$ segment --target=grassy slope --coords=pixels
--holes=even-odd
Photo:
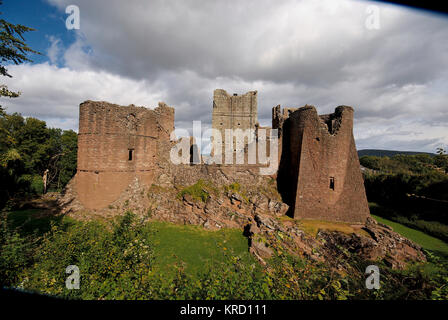
[[[252,261],[248,249],[248,240],[242,234],[241,230],[233,229],[224,229],[217,231],[209,231],[199,226],[187,225],[179,225],[163,222],[151,221],[150,228],[157,232],[151,237],[155,246],[156,262],[156,266],[163,270],[168,270],[170,265],[172,265],[176,262],[183,261],[188,272],[195,272],[203,270],[205,265],[211,262],[222,261],[225,253],[230,252],[234,255],[236,255],[247,261]]]
[[[412,229],[398,223],[373,215],[372,216],[379,222],[385,224],[393,228],[393,230],[423,247],[425,249],[430,250],[443,255],[444,256],[448,256],[448,244],[438,239],[428,235],[420,231]]]
[[[171,266],[177,262],[184,262],[187,273],[194,273],[203,271],[207,263],[222,261],[226,252],[230,252],[234,255],[240,256],[247,261],[254,261],[248,251],[248,241],[242,234],[241,230],[233,229],[224,229],[217,231],[209,231],[199,226],[187,225],[178,225],[164,222],[152,221],[147,226],[155,231],[151,239],[155,246],[156,262],[156,267],[160,268],[161,272],[172,270]],[[417,243],[425,249],[433,251],[448,258],[448,244],[436,238],[430,236],[420,231],[412,229],[398,223],[377,216],[371,215],[378,221],[392,227],[395,231]],[[38,234],[48,231],[51,220],[58,220],[47,217],[39,217],[39,210],[24,210],[10,213],[8,220],[15,226],[24,225],[26,233],[31,233],[38,228]],[[309,231],[315,231],[314,225],[309,226],[307,221],[303,227]],[[344,228],[335,228],[344,233]],[[321,222],[318,227],[323,227]]]
[[[210,231],[198,226],[190,225],[179,225],[165,222],[153,221],[148,222],[148,228],[155,231],[150,240],[154,243],[154,249],[156,257],[155,264],[162,272],[174,271],[170,267],[177,263],[184,262],[186,271],[193,273],[204,270],[207,263],[223,261],[224,253],[230,253],[235,256],[239,256],[246,261],[253,262],[252,258],[248,251],[248,242],[247,238],[243,236],[242,231],[237,229],[224,229],[217,231]],[[65,218],[42,216],[41,210],[37,209],[30,209],[10,212],[7,219],[13,228],[20,226],[25,234],[30,234],[34,232],[40,235],[50,230],[50,225],[51,221],[58,223],[77,223],[71,219],[66,217]]]

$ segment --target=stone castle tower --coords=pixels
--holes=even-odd
[[[169,142],[169,136],[174,127],[174,110],[163,103],[153,110],[142,107],[129,106],[125,107],[103,102],[86,101],[80,105],[79,118],[78,149],[78,164],[76,178],[76,187],[79,200],[88,209],[99,209],[105,207],[117,199],[127,186],[131,184],[135,178],[149,185],[153,178],[155,165],[159,155],[160,143]]]
[[[225,129],[241,129],[243,130],[250,129],[254,130],[258,122],[257,111],[257,91],[250,91],[242,95],[233,94],[232,96],[222,89],[214,89],[212,119],[212,128],[217,129],[221,132],[222,141],[225,145]]]
[[[320,219],[330,221],[339,221],[357,223],[363,223],[369,215],[369,210],[361,171],[353,134],[353,108],[346,106],[338,106],[334,113],[320,116],[312,105],[296,109],[288,109],[281,114],[278,106],[273,109],[273,124],[281,129],[281,156],[278,177],[280,191],[284,196],[284,200],[290,207],[294,218],[307,219]]]

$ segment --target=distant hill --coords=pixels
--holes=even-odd
[[[409,155],[426,154],[433,156],[436,154],[432,153],[423,152],[407,151],[403,151],[389,150],[369,149],[365,149],[361,150],[358,150],[358,155],[359,157],[366,156],[377,156],[382,157],[386,156],[390,157],[399,154]]]

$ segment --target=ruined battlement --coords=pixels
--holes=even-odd
[[[159,142],[169,141],[170,134],[174,129],[174,109],[163,103],[153,110],[132,105],[125,107],[105,102],[86,101],[80,104],[78,144],[77,186],[79,198],[87,208],[96,208],[108,205],[111,201],[115,200],[128,184],[137,176],[148,183],[151,181],[158,156]]]
[[[346,106],[340,106],[336,108],[334,113],[319,116],[315,107],[307,105],[293,112],[284,120],[282,128],[282,141],[283,147],[278,175],[284,191],[287,204],[293,209],[293,217],[304,219],[320,219],[332,221],[341,221],[357,223],[364,222],[369,214],[366,196],[353,134],[353,108]]]
[[[220,131],[224,141],[226,129],[252,129],[254,140],[248,138],[244,150],[244,163],[233,162],[220,164],[202,163],[193,137],[186,137],[178,141],[185,141],[189,154],[189,163],[176,166],[170,162],[170,153],[174,142],[169,140],[174,128],[174,109],[161,102],[154,110],[132,105],[126,107],[104,102],[86,101],[80,105],[78,149],[78,167],[75,179],[78,199],[86,209],[103,209],[118,199],[131,184],[137,183],[142,186],[156,184],[173,185],[173,180],[193,182],[212,172],[219,172],[228,179],[242,179],[247,175],[256,180],[256,170],[265,167],[267,163],[259,163],[257,154],[255,164],[248,162],[247,150],[254,146],[258,149],[261,144],[272,161],[271,150],[279,159],[278,172],[271,177],[277,178],[277,187],[282,199],[289,207],[289,214],[298,219],[317,219],[358,223],[363,223],[370,216],[353,135],[354,108],[347,106],[338,106],[332,114],[318,115],[316,107],[308,105],[298,108],[283,108],[279,105],[272,108],[272,127],[260,127],[257,121],[257,91],[250,91],[242,95],[229,95],[225,90],[216,89],[213,96],[212,127]],[[270,129],[278,129],[278,153],[271,148]],[[267,136],[259,134],[267,132]]]
[[[258,121],[257,114],[257,91],[250,91],[242,95],[229,95],[224,89],[215,89],[213,97],[212,127],[220,130],[229,129],[254,129]]]
[[[258,123],[257,108],[257,91],[250,91],[242,95],[235,94],[229,95],[224,89],[215,89],[213,97],[212,124],[212,128],[219,130],[221,134],[223,145],[230,142],[225,140],[225,133],[226,129],[230,129],[234,130],[239,129],[244,130],[251,129],[255,131],[255,129]],[[214,142],[213,147],[213,153],[218,147]],[[254,135],[248,139],[250,139],[249,144],[255,137]]]
[[[294,109],[288,108],[287,112],[283,112],[283,124],[286,119],[293,119],[298,127],[302,128],[317,120],[322,131],[322,133],[326,133],[330,135],[336,135],[342,126],[346,133],[351,133],[353,129],[354,108],[347,106],[338,106],[335,110],[335,112],[330,114],[318,115],[316,108],[314,106],[306,105],[303,107]]]

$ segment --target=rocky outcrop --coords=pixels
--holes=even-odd
[[[85,209],[83,206],[78,199],[79,199],[77,195],[75,186],[76,184],[76,174],[75,177],[71,179],[57,199],[57,203],[60,208],[62,214],[67,214],[73,212],[79,212]]]
[[[183,224],[200,225],[209,230],[218,230],[222,228],[240,228],[249,239],[250,251],[262,264],[278,250],[287,250],[290,254],[299,255],[309,259],[330,264],[340,270],[352,255],[364,260],[373,261],[382,260],[393,268],[403,268],[411,261],[425,261],[425,256],[418,245],[394,232],[391,228],[369,218],[364,225],[356,225],[353,232],[341,232],[330,228],[318,230],[315,235],[305,232],[300,220],[291,219],[285,215],[289,207],[282,201],[276,190],[275,179],[253,175],[248,171],[239,172],[237,176],[244,181],[244,185],[231,177],[237,174],[226,174],[225,168],[212,171],[205,171],[197,165],[196,177],[214,177],[213,182],[209,180],[196,180],[181,170],[172,171],[173,174],[163,173],[154,180],[159,183],[148,187],[136,178],[119,198],[107,208],[96,212],[90,216],[110,217],[123,214],[125,210],[130,210],[144,218]],[[65,209],[66,213],[76,218],[85,218],[84,211],[76,196],[73,186],[69,184],[59,202]],[[199,199],[195,191],[202,195]],[[194,181],[195,185],[189,185]]]
[[[332,230],[319,230],[315,237],[304,232],[295,221],[286,221],[280,222],[269,216],[256,215],[253,222],[246,227],[246,233],[250,239],[251,251],[264,265],[264,259],[272,256],[272,251],[266,248],[278,248],[287,249],[291,254],[301,255],[316,261],[328,263],[337,269],[345,269],[344,265],[354,256],[360,259],[373,262],[382,260],[392,268],[404,269],[411,262],[425,262],[426,258],[422,251],[420,246],[401,236],[389,227],[369,218],[364,226],[351,233]]]

